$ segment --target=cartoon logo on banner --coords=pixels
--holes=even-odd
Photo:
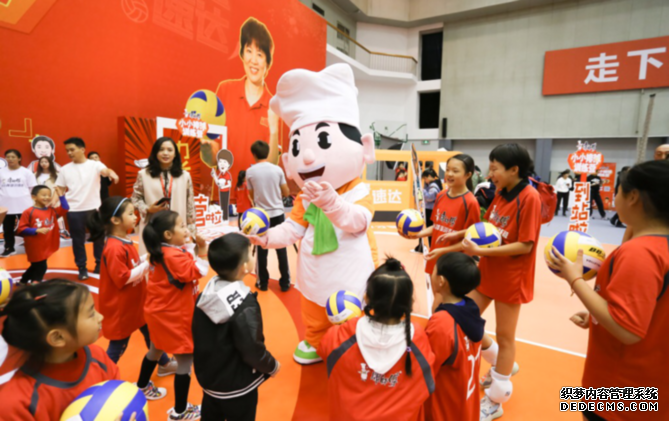
[[[226,149],[222,149],[217,154],[216,160],[218,172],[213,168],[211,172],[212,177],[219,189],[219,204],[223,214],[223,221],[229,221],[229,204],[232,181],[230,170],[234,162],[234,158],[231,152]]]
[[[60,170],[60,166],[55,162],[55,145],[54,141],[50,138],[42,135],[38,135],[31,140],[31,148],[34,154],[37,159],[33,161],[26,167],[34,173],[36,172],[39,164],[39,160],[43,157],[47,157],[52,159],[57,170]]]
[[[194,197],[196,226],[198,229],[217,225],[223,223],[221,208],[217,205],[210,205],[208,197],[202,194],[199,194]]]
[[[583,143],[580,139],[577,144],[577,151],[570,154],[568,158],[569,166],[576,174],[595,174],[603,163],[604,155],[596,150],[597,143],[590,144],[587,142]]]
[[[200,115],[194,112],[190,113],[186,111],[184,113],[185,116],[177,121],[177,126],[179,133],[183,136],[199,138],[202,138],[204,134],[206,134],[208,130],[208,124],[204,121],[200,120]]]

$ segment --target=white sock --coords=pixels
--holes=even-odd
[[[483,359],[493,366],[495,366],[496,365],[499,348],[498,344],[494,341],[492,341],[492,343],[490,347],[481,351],[481,356],[482,354]]]
[[[494,368],[492,368],[491,371],[492,382],[489,388],[485,392],[486,394],[493,402],[501,404],[507,402],[510,398],[512,394],[513,388],[512,382],[510,380],[511,375],[505,376],[500,374],[496,372]]]

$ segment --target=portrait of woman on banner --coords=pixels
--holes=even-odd
[[[266,141],[270,145],[269,162],[277,163],[279,148],[279,118],[269,109],[269,102],[273,95],[269,90],[265,81],[273,60],[274,44],[271,34],[263,23],[250,16],[240,28],[240,47],[239,56],[243,63],[245,74],[241,79],[227,80],[220,82],[216,90],[216,95],[222,102],[226,110],[227,117],[228,143],[227,147],[235,158],[237,168],[244,170],[251,166],[254,162],[250,149],[252,143],[258,140]]]

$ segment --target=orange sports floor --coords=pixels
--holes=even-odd
[[[517,360],[521,371],[513,378],[514,388],[513,398],[504,406],[504,420],[581,420],[580,414],[559,412],[559,394],[562,386],[580,386],[587,341],[587,332],[576,327],[568,320],[572,314],[583,309],[576,297],[571,297],[566,283],[549,272],[543,260],[542,254],[538,252],[534,302],[522,307],[517,334]],[[327,384],[325,364],[303,367],[292,361],[293,350],[305,332],[300,317],[300,294],[295,288],[285,293],[280,292],[277,282],[271,281],[269,291],[259,293],[259,300],[263,310],[266,341],[269,349],[282,365],[278,375],[261,386],[257,420],[294,420],[315,421],[328,419]],[[402,261],[417,281],[417,307],[425,304],[425,288],[422,284],[422,255],[410,252],[416,242],[400,238],[389,223],[374,223],[380,255],[390,254]],[[133,336],[126,352],[119,362],[122,378],[132,382],[136,381],[143,356],[146,350],[141,334],[137,332]],[[59,276],[77,280],[71,246],[60,250],[50,258],[47,279]],[[151,419],[161,420],[173,403],[172,377],[158,377],[154,375],[156,385],[168,388],[168,395],[164,400],[149,402]],[[0,260],[0,265],[11,272],[16,279],[29,264],[23,254]],[[202,392],[193,376],[189,401],[197,404],[201,402]],[[486,331],[495,331],[494,308],[492,305],[483,316],[487,320]],[[274,280],[278,273],[274,252],[270,252],[269,268]],[[87,283],[96,297],[98,279],[91,278]],[[295,273],[295,251],[289,248],[291,272]],[[93,270],[92,247],[89,243],[89,270]],[[213,275],[212,270],[200,283],[200,290]],[[256,279],[250,274],[245,281],[251,287]],[[96,343],[106,349],[107,341],[102,338]],[[548,240],[542,237],[539,246],[541,251]],[[604,245],[608,254],[614,249],[614,245]],[[483,362],[482,373],[488,369],[487,364]]]

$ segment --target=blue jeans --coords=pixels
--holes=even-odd
[[[107,350],[107,354],[111,360],[117,363],[120,358],[124,353],[127,348],[129,341],[130,337],[119,340],[111,340]],[[148,350],[150,347],[150,335],[146,324],[139,329],[144,337],[147,348]],[[167,354],[163,353],[159,361],[159,365],[163,365],[167,364],[170,360]]]

